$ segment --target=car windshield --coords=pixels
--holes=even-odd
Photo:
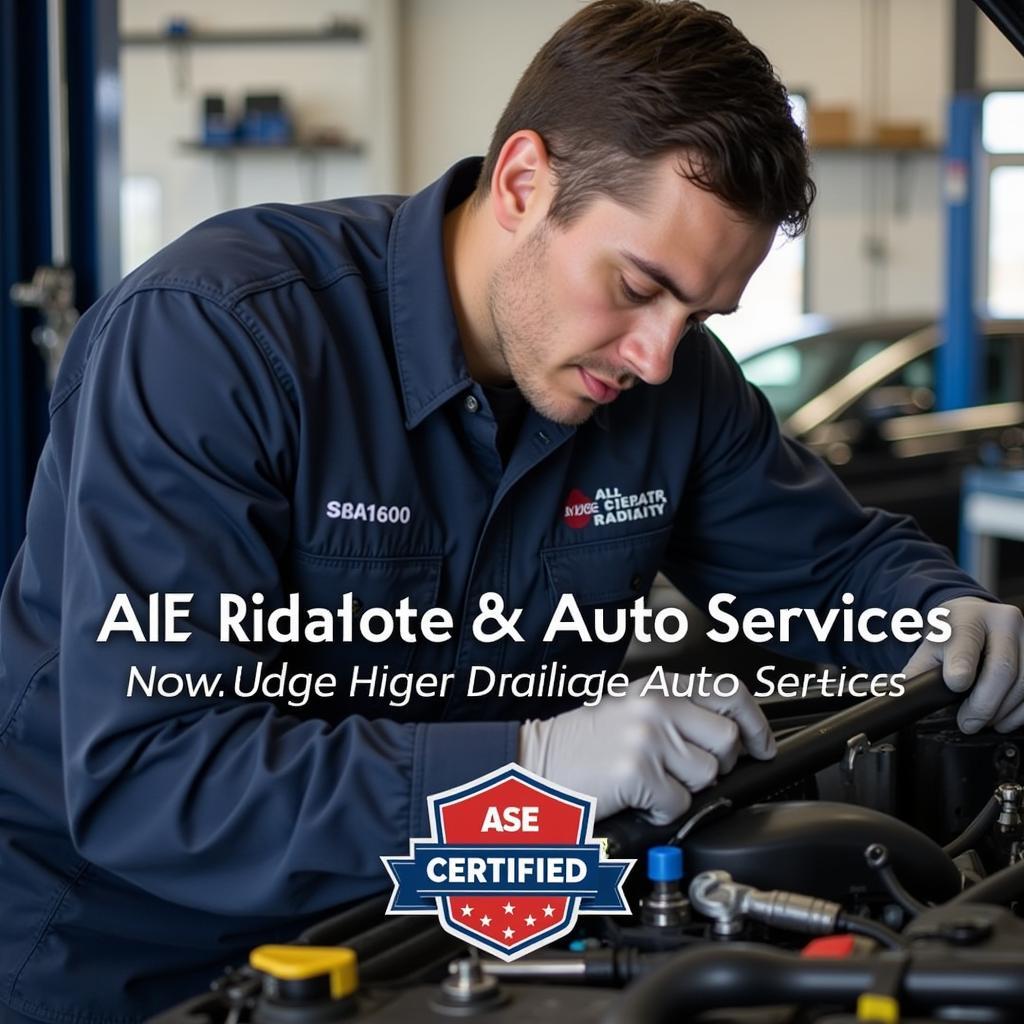
[[[748,358],[741,363],[745,376],[765,394],[780,420],[785,420],[819,393],[903,335],[905,324],[891,330],[842,329],[782,344]]]
[[[780,421],[784,422],[805,405],[863,363],[897,341],[926,326],[925,322],[894,322],[841,328],[779,344],[743,359],[740,365],[747,378],[764,392]],[[1024,337],[1020,322],[1003,322],[1007,330],[996,333],[990,324],[986,337],[982,401],[988,403],[1016,401],[1024,394]],[[872,385],[875,390],[888,386],[935,391],[936,385],[936,351],[930,349],[893,368],[890,374]]]

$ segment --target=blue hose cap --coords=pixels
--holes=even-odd
[[[683,856],[682,851],[679,847],[671,846],[659,846],[648,849],[647,859],[647,872],[650,882],[679,882],[683,876]]]

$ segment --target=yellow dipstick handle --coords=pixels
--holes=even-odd
[[[895,998],[885,995],[865,993],[859,997],[857,1005],[857,1021],[862,1022],[870,1022],[870,1024],[899,1024],[900,1016],[899,1004]]]
[[[302,981],[324,975],[329,976],[331,999],[340,999],[354,994],[358,989],[357,956],[351,948],[342,947],[297,946],[289,945],[263,945],[252,950],[250,954],[250,966],[281,981]]]

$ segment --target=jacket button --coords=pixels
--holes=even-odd
[[[635,592],[640,592],[643,588],[643,579],[638,573],[631,578],[630,585],[631,589]]]
[[[468,413],[475,413],[479,408],[479,401],[474,395],[470,394],[464,400],[464,407]]]

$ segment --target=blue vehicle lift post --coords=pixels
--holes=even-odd
[[[982,395],[982,362],[977,321],[975,272],[978,230],[978,208],[983,160],[981,146],[981,102],[977,92],[977,10],[971,0],[956,0],[954,30],[954,94],[949,107],[948,136],[944,173],[947,231],[945,251],[943,341],[938,353],[937,404],[943,410],[962,408],[979,403]]]
[[[31,297],[69,268],[75,273],[71,309],[84,309],[119,277],[119,103],[117,0],[4,0],[0,5],[0,240],[0,580],[5,574],[22,540],[30,480],[47,432],[47,368],[33,344],[33,333],[52,321],[32,307]],[[56,162],[67,169],[62,179],[51,172]]]

